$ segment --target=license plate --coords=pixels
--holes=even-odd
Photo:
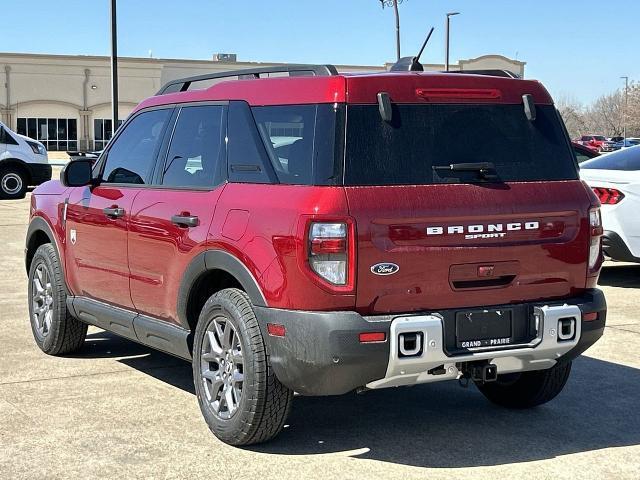
[[[496,309],[494,310],[479,310],[456,312],[456,340],[458,348],[497,347],[512,344],[512,311],[508,309]]]

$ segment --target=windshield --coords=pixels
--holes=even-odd
[[[603,136],[594,136],[594,139],[598,141],[606,141],[606,138]]]
[[[522,105],[458,105],[454,104],[404,105],[395,104],[391,123],[382,121],[377,105],[348,105],[347,112],[346,154],[344,173],[345,185],[391,185],[445,183],[471,183],[483,181],[475,171],[448,171],[434,167],[460,163],[491,162],[499,179],[504,182],[570,180],[577,179],[575,159],[555,109],[552,105],[537,105],[537,120],[532,122],[527,119]]]

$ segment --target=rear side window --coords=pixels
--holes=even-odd
[[[537,105],[537,119],[532,122],[526,118],[522,105],[459,105],[453,104],[393,105],[392,123],[383,122],[376,105],[348,105],[345,170],[345,185],[391,185],[445,183],[472,183],[479,180],[476,172],[452,172],[433,168],[462,163],[492,162],[499,178],[503,182],[569,180],[578,179],[574,156],[554,107],[550,105]]]
[[[312,104],[310,105],[297,105],[253,107],[252,110],[259,133],[264,143],[272,165],[280,183],[299,185],[328,185],[337,184],[341,179],[341,168],[339,150],[342,146],[340,134],[343,113],[342,106],[331,104]]]
[[[224,153],[224,139],[226,127],[225,113],[226,107],[219,105],[183,107],[179,113],[164,166],[162,184],[166,186],[203,188],[213,186],[221,182],[221,160]]]
[[[149,183],[163,136],[170,119],[173,109],[159,109],[141,113],[130,121],[108,150],[106,160],[101,179],[102,183],[141,184]]]
[[[634,171],[640,170],[640,146],[635,146],[616,151],[585,162],[580,165],[580,169],[598,169],[611,170]]]

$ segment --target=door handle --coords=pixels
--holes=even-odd
[[[185,215],[173,215],[171,218],[172,223],[178,226],[183,227],[195,227],[199,225],[199,219],[197,216]]]
[[[113,207],[108,207],[103,209],[103,213],[108,217],[112,219],[120,218],[124,216],[126,211],[122,208],[115,206]]]

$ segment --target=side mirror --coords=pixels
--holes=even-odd
[[[60,178],[62,184],[67,187],[80,187],[93,184],[92,171],[92,162],[88,159],[77,159],[69,162],[61,171]]]

